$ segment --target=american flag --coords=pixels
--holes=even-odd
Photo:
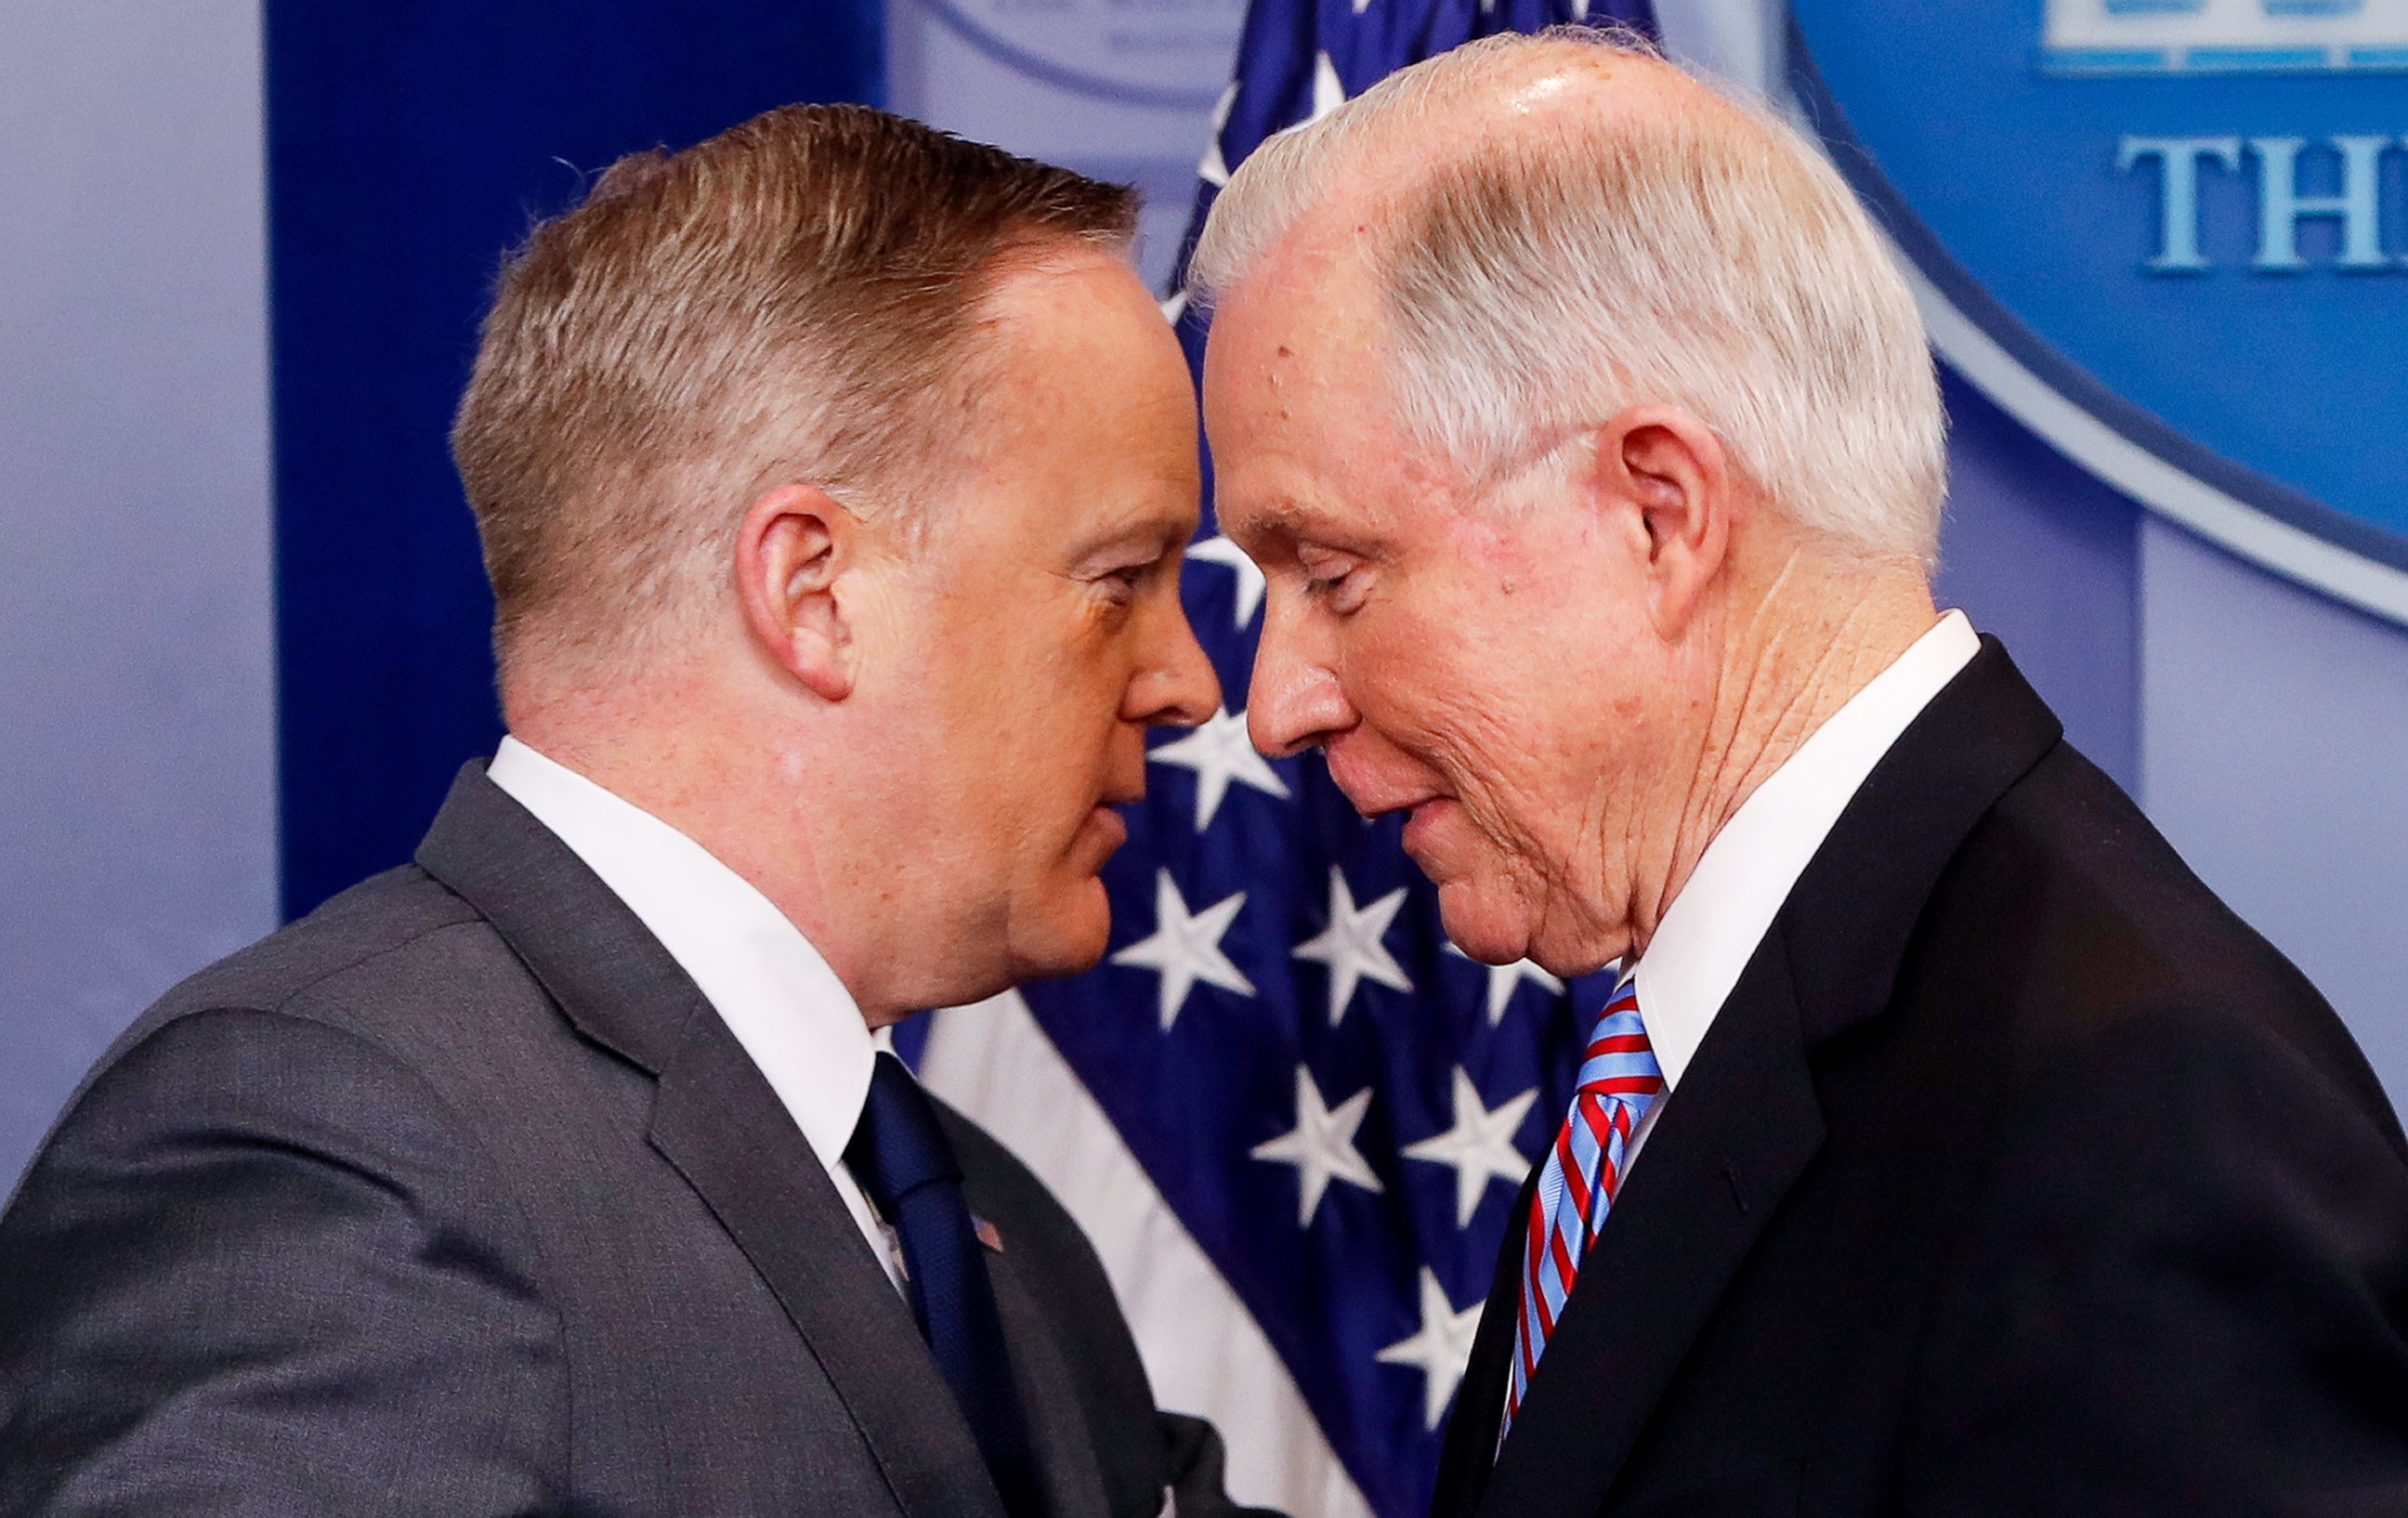
[[[1207,515],[1185,568],[1184,603],[1231,705],[1200,729],[1162,735],[1150,750],[1149,795],[1130,815],[1131,838],[1105,872],[1116,923],[1107,963],[1082,978],[1023,988],[1025,1008],[1252,1324],[1224,1327],[1163,1320],[1216,1310],[1200,1294],[1150,1290],[1147,1264],[1098,1240],[1162,1380],[1156,1336],[1196,1356],[1226,1336],[1259,1330],[1293,1389],[1250,1384],[1242,1369],[1197,1395],[1233,1440],[1232,1490],[1313,1514],[1347,1507],[1391,1518],[1426,1513],[1444,1428],[1517,1187],[1562,1119],[1584,1028],[1612,989],[1609,976],[1566,985],[1532,965],[1484,967],[1447,945],[1432,888],[1400,851],[1398,820],[1360,821],[1318,757],[1268,761],[1248,745],[1242,706],[1261,620],[1264,580]],[[1646,0],[1254,0],[1202,164],[1188,246],[1232,168],[1274,132],[1318,116],[1398,68],[1481,35],[1585,21],[1654,33]],[[986,1046],[969,1074],[933,1081],[1015,1141],[1043,1144],[1053,1114],[1026,1111],[1012,1056]],[[1038,1167],[1098,1236],[1128,1231],[1091,1213],[1076,1154]],[[1193,365],[1200,365],[1208,320],[1173,294],[1167,304]],[[1299,1404],[1310,1428],[1261,1414],[1283,1398]],[[1343,1474],[1317,1483],[1309,1454],[1325,1451]],[[1248,1448],[1262,1439],[1312,1444],[1308,1456]]]

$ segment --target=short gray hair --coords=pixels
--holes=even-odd
[[[1681,406],[1711,425],[1754,487],[1803,527],[1875,556],[1934,562],[1944,484],[1944,420],[1921,317],[1882,239],[1841,177],[1796,131],[1760,107],[1725,96],[1725,112],[1602,112],[1566,134],[1480,133],[1453,150],[1434,127],[1428,162],[1381,193],[1390,213],[1371,258],[1384,314],[1388,380],[1405,434],[1472,481],[1498,481],[1584,427],[1647,401]],[[1317,122],[1268,140],[1243,163],[1219,196],[1190,262],[1189,296],[1202,306],[1227,293],[1333,193],[1341,176],[1455,104],[1531,74],[1531,65],[1577,46],[1671,67],[1631,35],[1572,27],[1481,39],[1395,75]]]

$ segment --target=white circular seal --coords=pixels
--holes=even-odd
[[[1211,107],[1228,67],[1245,15],[1244,0],[918,0],[924,8],[980,51],[1033,79],[1070,92],[1137,105],[1183,108]]]

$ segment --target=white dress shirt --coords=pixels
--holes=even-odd
[[[1979,638],[1962,611],[1951,611],[1822,724],[1753,793],[1710,843],[1637,964],[1636,980],[1640,1011],[1667,1088],[1634,1134],[1627,1166],[1633,1163],[1723,1004],[1801,875],[1862,783],[1914,719],[1979,651]]]
[[[805,1138],[892,1282],[903,1286],[896,1244],[842,1158],[862,1114],[882,1034],[874,1038],[851,994],[799,929],[759,891],[693,839],[654,816],[508,736],[486,770],[489,778],[562,839],[630,909],[695,982],[768,1082]]]

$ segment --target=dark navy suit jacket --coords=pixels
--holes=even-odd
[[[1496,1452],[1523,1237],[1510,1234],[1450,1430],[1436,1508],[1440,1518],[1729,1515],[2134,1515],[2408,1514],[2408,1146],[2375,1079],[2333,1013],[2301,976],[2208,892],[2118,789],[2077,752],[1995,642],[1989,642],[1878,765],[1808,867],[1702,1042],[1596,1241],[1502,1452]]]

